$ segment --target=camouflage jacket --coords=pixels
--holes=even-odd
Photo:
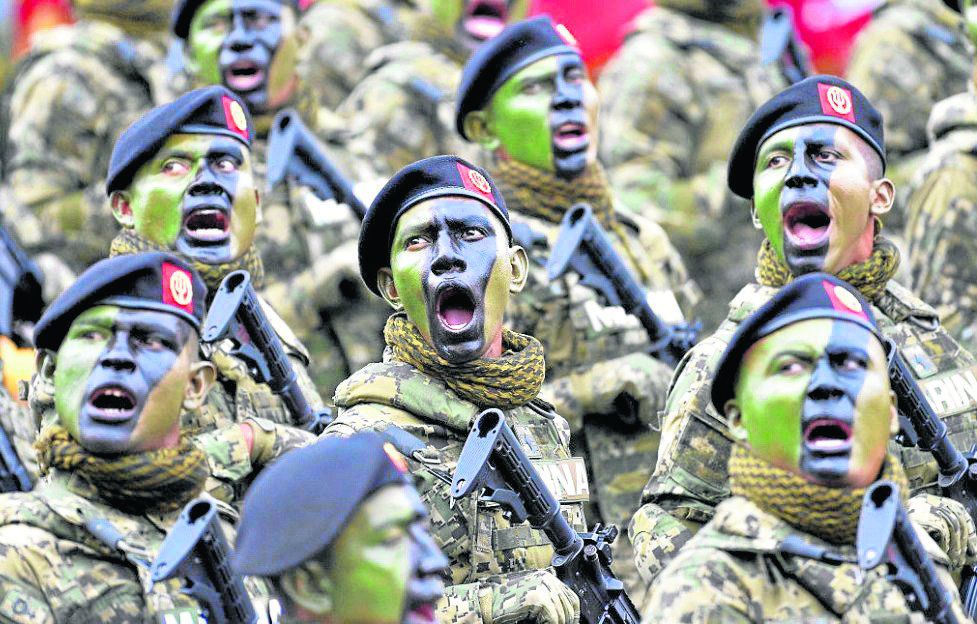
[[[6,121],[0,120],[1,159],[8,200],[6,221],[11,227],[30,254],[48,253],[59,259],[67,269],[76,273],[103,257],[117,228],[105,197],[104,180],[117,134],[162,99],[166,91],[164,59],[165,49],[162,42],[133,39],[114,25],[96,21],[82,21],[37,35],[31,53],[20,62],[2,104]],[[62,288],[70,283],[70,276],[47,275]]]
[[[706,294],[706,302],[719,302],[704,309],[707,325],[713,326],[723,318],[723,304],[735,294],[735,287],[750,281],[760,235],[752,225],[748,203],[733,196],[725,189],[726,161],[738,133],[753,110],[786,85],[776,69],[760,66],[758,43],[724,25],[705,21],[675,10],[653,7],[637,17],[635,28],[603,71],[598,86],[603,104],[601,115],[601,157],[615,192],[625,206],[662,224]]]
[[[972,352],[977,348],[977,100],[972,89],[936,104],[929,122],[931,146],[910,187],[905,235],[909,253],[910,285],[920,296],[934,304],[948,331]]]
[[[69,474],[55,472],[51,478],[32,492],[0,496],[0,622],[7,624],[131,624],[137,622],[152,624],[203,623],[199,603],[180,591],[182,585],[176,579],[150,586],[148,567],[178,514],[136,516],[124,513],[98,500],[92,488],[80,479]],[[88,519],[106,519],[124,536],[127,552],[109,547],[84,527]],[[269,587],[262,581],[247,578],[246,585],[256,604],[258,612],[267,614]],[[146,561],[145,565],[134,564],[126,555]],[[233,511],[222,508],[227,517],[235,518]]]
[[[340,415],[322,434],[347,436],[361,430],[383,431],[407,458],[419,491],[431,514],[431,534],[449,560],[452,584],[479,582],[503,574],[548,567],[554,551],[545,535],[526,524],[512,525],[498,505],[479,500],[474,496],[455,501],[450,496],[450,482],[473,419],[481,410],[475,405],[458,397],[439,380],[401,362],[391,360],[369,365],[342,383],[334,396]],[[569,429],[565,420],[538,400],[505,413],[508,423],[523,444],[523,448],[562,505],[564,514],[577,530],[584,528],[583,507],[589,496],[586,469],[581,459],[571,457],[569,451]]]
[[[720,328],[690,351],[676,370],[667,399],[658,464],[644,491],[645,505],[636,513],[629,528],[635,546],[639,569],[652,579],[690,536],[687,528],[696,529],[713,516],[716,505],[730,496],[727,465],[733,442],[725,420],[711,405],[710,390],[716,364],[740,322],[767,301],[777,289],[750,283],[731,302],[729,315]],[[947,424],[952,442],[960,449],[970,449],[977,441],[977,360],[944,330],[935,311],[895,281],[889,281],[882,296],[874,304],[873,310],[881,332],[895,343],[940,418]],[[938,468],[929,453],[892,444],[892,452],[902,460],[913,493],[937,493]],[[686,527],[675,524],[678,518]]]
[[[782,552],[778,547],[780,540],[791,535],[855,560],[855,549],[851,546],[835,546],[803,533],[744,498],[734,497],[723,502],[716,509],[715,517],[686,545],[654,586],[643,611],[642,622],[682,622],[690,624],[714,622],[883,622],[890,624],[926,621],[922,614],[911,612],[901,591],[885,577],[884,566],[863,573],[854,562],[834,565]],[[936,564],[946,564],[946,558],[926,532],[917,529],[917,535]],[[937,567],[945,579],[946,589],[953,596],[958,616],[965,622],[953,582],[944,568]]]

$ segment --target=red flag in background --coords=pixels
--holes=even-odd
[[[29,46],[31,36],[36,32],[64,24],[73,22],[70,0],[22,0],[17,2],[16,19],[14,26],[14,39],[13,54],[15,58],[27,50]]]

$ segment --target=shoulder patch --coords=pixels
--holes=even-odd
[[[890,279],[882,295],[874,305],[886,316],[896,322],[901,322],[911,318],[930,324],[939,324],[939,316],[935,309],[914,294],[907,288]]]
[[[42,600],[15,587],[7,590],[0,598],[0,615],[6,621],[16,624],[48,624],[53,621],[49,618],[50,612],[47,606]]]

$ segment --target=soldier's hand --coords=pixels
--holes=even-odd
[[[911,520],[928,533],[948,557],[951,569],[958,569],[964,565],[977,560],[977,532],[973,521],[962,504],[952,499],[928,494],[922,494],[911,498],[907,506],[907,511]]]
[[[551,572],[547,570],[536,570],[506,577],[504,581],[492,587],[491,610],[489,617],[482,617],[487,624],[514,624],[525,621],[534,622],[538,624],[576,624],[579,620],[580,610],[578,597]]]

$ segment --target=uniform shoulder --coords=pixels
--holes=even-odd
[[[895,322],[902,322],[912,319],[928,325],[938,324],[939,316],[935,309],[917,296],[910,290],[894,280],[890,280],[882,294],[874,304],[885,316]]]
[[[729,312],[727,320],[734,323],[739,323],[754,312],[771,298],[776,293],[778,289],[774,287],[765,286],[757,283],[750,283],[743,287],[731,301],[729,305]]]

